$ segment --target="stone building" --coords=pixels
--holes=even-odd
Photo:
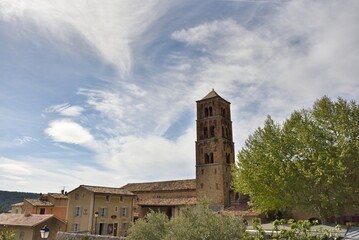
[[[63,191],[60,193],[54,193],[42,194],[39,198],[33,199],[26,199],[22,202],[14,204],[12,206],[11,212],[18,214],[41,214],[39,215],[48,214],[53,214],[58,218],[64,221],[66,220],[67,204],[68,198]]]
[[[4,228],[8,228],[15,232],[14,239],[19,240],[26,240],[41,239],[40,234],[40,230],[46,225],[50,231],[49,232],[49,236],[48,240],[55,240],[58,231],[64,231],[66,227],[66,223],[55,216],[51,214],[32,214],[28,213],[24,214],[4,213],[0,215],[0,231]]]
[[[246,201],[241,204],[238,193],[234,193],[231,188],[231,166],[235,161],[233,134],[231,117],[230,102],[224,99],[213,90],[203,98],[197,101],[197,119],[196,126],[197,138],[195,143],[196,155],[195,163],[196,171],[196,179],[180,180],[158,182],[132,183],[123,186],[122,189],[133,192],[137,196],[135,204],[135,216],[143,217],[150,208],[154,210],[159,210],[165,213],[170,217],[176,216],[180,213],[180,208],[184,206],[197,204],[202,199],[209,200],[213,209],[218,210],[225,209],[228,213],[244,216],[249,215],[253,216],[252,212],[247,211]]]
[[[67,228],[67,232],[79,232],[99,235],[120,236],[126,235],[127,229],[129,227],[129,223],[133,221],[133,210],[134,194],[125,190],[117,188],[103,187],[95,186],[81,185],[68,193]]]

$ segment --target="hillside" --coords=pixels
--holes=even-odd
[[[39,196],[40,195],[36,193],[18,192],[0,191],[0,213],[7,212],[10,210],[11,210],[11,205],[15,203],[21,202],[25,199],[23,198],[38,198]]]

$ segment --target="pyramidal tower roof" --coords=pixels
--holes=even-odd
[[[213,88],[212,91],[207,94],[202,100],[211,98],[216,97],[220,97],[214,90]]]
[[[204,100],[213,98],[218,97],[224,101],[230,104],[231,103],[221,97],[213,88],[212,91],[208,93],[205,97],[200,100],[196,101],[198,102]]]

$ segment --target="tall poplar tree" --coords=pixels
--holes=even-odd
[[[250,195],[251,201],[254,207],[262,211],[275,210],[282,210],[296,208],[304,209],[321,218],[322,221],[327,221],[330,216],[343,216],[348,209],[358,208],[359,190],[359,107],[354,100],[350,102],[340,98],[335,103],[325,96],[315,102],[312,108],[293,112],[289,118],[282,124],[276,124],[269,115],[263,127],[256,130],[246,141],[244,146],[238,155],[238,161],[233,172],[234,176],[233,186],[238,191]]]

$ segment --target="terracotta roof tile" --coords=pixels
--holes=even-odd
[[[154,191],[163,191],[192,190],[196,190],[196,180],[194,179],[190,179],[186,180],[181,180],[167,181],[155,182],[135,183],[130,183],[120,188],[133,192],[137,192]]]
[[[26,215],[22,214],[2,213],[4,214],[0,214],[0,225],[17,226],[29,226],[27,227],[35,226],[42,222],[46,221],[48,219],[53,217],[53,215],[48,215],[32,214]]]
[[[54,197],[52,198],[61,199],[68,199],[68,196],[65,195],[60,193],[50,193],[47,195]]]
[[[23,206],[24,204],[24,202],[21,202],[17,203],[10,205],[14,207],[19,206]]]
[[[188,198],[154,198],[142,200],[139,203],[138,201],[138,205],[147,206],[178,206],[189,205],[193,205],[197,204],[197,198],[195,197],[190,197]]]
[[[51,202],[45,201],[43,201],[39,199],[25,199],[25,201],[29,202],[31,205],[36,206],[54,206]]]
[[[92,192],[97,193],[115,194],[126,195],[134,195],[133,193],[127,190],[120,188],[103,187],[99,186],[94,186],[82,185],[79,187],[82,187]]]

